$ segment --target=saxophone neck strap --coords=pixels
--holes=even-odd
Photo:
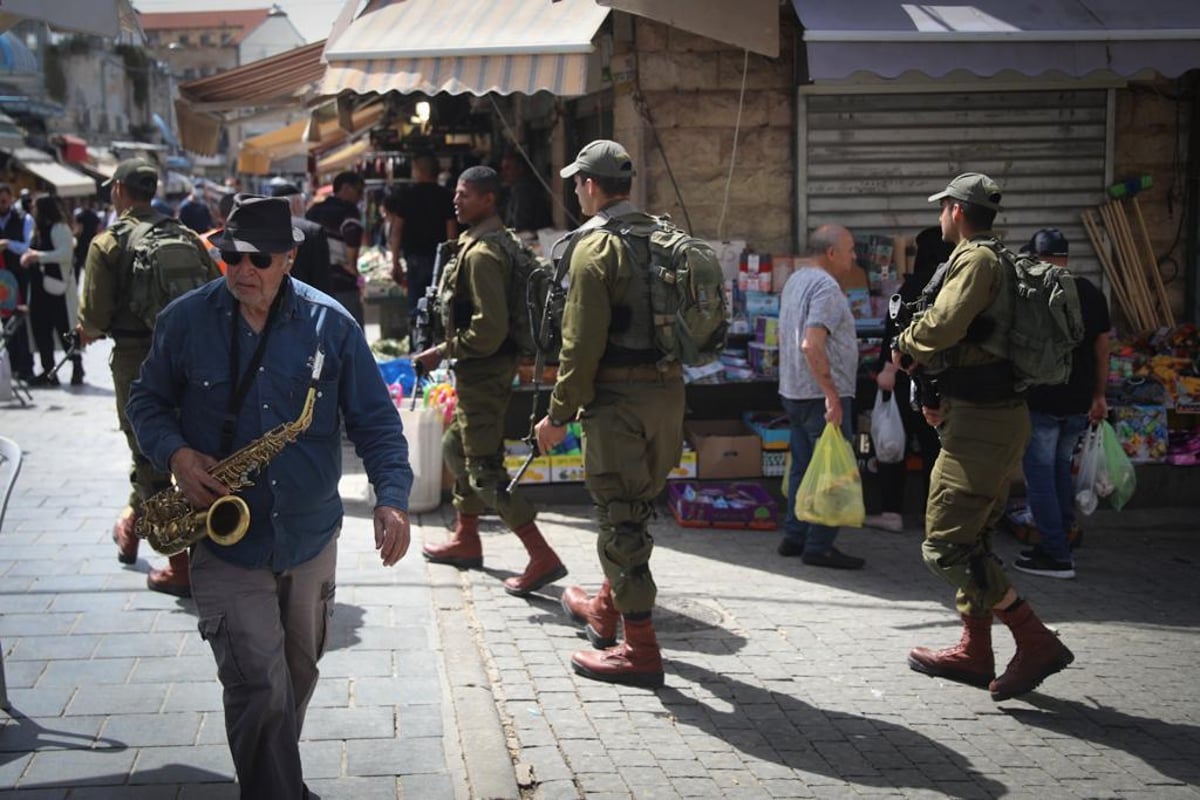
[[[239,376],[240,347],[239,349],[240,334],[239,329],[240,303],[235,298],[231,318],[230,364],[229,371],[232,389],[222,427],[220,445],[220,457],[223,458],[232,452],[237,418],[263,361],[266,347],[285,293],[286,282],[276,296],[269,310],[268,317],[246,370]]]

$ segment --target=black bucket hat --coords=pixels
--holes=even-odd
[[[222,250],[252,253],[276,253],[287,252],[305,239],[303,233],[292,225],[292,217],[289,202],[282,198],[271,198],[250,194],[237,194],[224,229],[210,239],[210,245]]]

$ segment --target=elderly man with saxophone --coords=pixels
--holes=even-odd
[[[284,199],[238,195],[224,230],[211,240],[228,266],[225,280],[212,282],[170,304],[157,319],[151,349],[125,409],[141,448],[157,468],[171,470],[176,487],[150,500],[138,532],[164,552],[191,545],[191,576],[201,635],[212,647],[224,693],[227,735],[243,798],[293,800],[306,797],[298,744],[306,708],[314,690],[334,603],[336,545],[344,510],[337,490],[341,467],[340,420],[356,446],[378,498],[374,513],[375,543],[385,567],[397,563],[409,546],[408,496],[413,481],[401,424],[358,325],[337,301],[288,276],[300,235]]]

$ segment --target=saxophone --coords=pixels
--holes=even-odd
[[[283,423],[214,465],[208,472],[229,489],[231,494],[219,498],[206,510],[196,510],[177,486],[161,491],[145,501],[135,527],[136,536],[147,540],[152,548],[161,555],[172,556],[182,552],[206,536],[221,546],[233,546],[245,536],[250,522],[249,508],[244,500],[232,493],[253,485],[252,476],[272,461],[286,445],[296,440],[311,425],[324,358],[324,352],[319,347],[314,355],[310,383],[301,412],[294,421]]]

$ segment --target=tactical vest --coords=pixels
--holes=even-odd
[[[659,354],[656,346],[648,267],[651,261],[648,240],[638,237],[619,237],[610,233],[623,246],[628,246],[632,265],[623,297],[614,298],[606,350],[601,359],[602,364],[623,365],[657,362]],[[578,245],[603,227],[586,231],[576,237],[562,257],[569,260]],[[644,223],[653,222],[649,216],[640,211],[613,218],[614,223],[628,220]]]
[[[444,341],[452,340],[459,331],[468,328],[475,309],[470,294],[459,286],[459,268],[467,254],[476,246],[485,241],[487,237],[482,237],[471,242],[467,247],[458,249],[449,263],[444,266],[437,294],[437,320],[442,330],[435,330],[435,338]],[[504,280],[506,287],[509,280],[509,274],[505,273]],[[512,265],[506,264],[510,271]]]

